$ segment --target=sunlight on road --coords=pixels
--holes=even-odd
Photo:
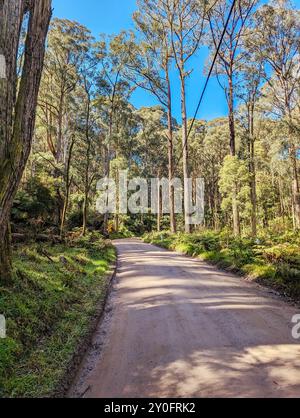
[[[180,359],[168,365],[163,369],[158,367],[152,371],[151,378],[156,383],[158,393],[154,390],[151,396],[156,396],[159,392],[163,396],[190,396],[213,397],[249,397],[296,396],[300,396],[300,346],[294,345],[276,345],[272,346],[258,346],[240,349],[227,348],[195,352],[185,359]]]
[[[97,353],[86,359],[79,388],[89,386],[87,397],[194,397],[283,397],[300,396],[300,345],[292,336],[292,318],[296,310],[272,296],[266,291],[234,275],[222,272],[211,266],[175,253],[161,250],[136,239],[116,241],[119,255],[119,265],[109,318],[103,332],[106,338],[102,355]]]

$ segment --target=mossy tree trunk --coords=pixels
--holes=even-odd
[[[11,246],[10,231],[9,222],[5,225],[1,226],[0,231],[0,237],[1,235],[0,244],[0,258],[1,274],[1,278],[0,283],[5,283],[9,282],[11,274],[11,267],[12,269],[11,260]]]
[[[45,42],[51,16],[51,0],[0,0],[0,53],[5,64],[5,71],[2,71],[2,78],[0,82],[0,232],[1,236],[0,253],[0,283],[9,279],[11,272],[11,252],[9,220],[14,198],[21,180],[31,148],[34,127],[38,93],[43,66],[45,47]],[[20,40],[20,33],[24,17],[27,12],[29,16],[24,54],[24,62],[18,88],[17,65],[17,57]]]

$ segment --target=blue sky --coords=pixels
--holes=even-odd
[[[100,33],[115,34],[119,33],[123,29],[128,29],[133,28],[131,17],[136,7],[136,0],[53,0],[54,14],[56,17],[76,20],[90,29],[96,38]],[[195,58],[193,58],[189,65],[195,69],[188,82],[187,89],[187,105],[189,117],[193,117],[205,80],[203,69],[208,53],[206,49],[202,49]],[[221,116],[227,115],[227,108],[223,90],[220,87],[216,80],[212,77],[201,108],[198,117],[209,120]],[[134,94],[132,98],[132,102],[136,107],[156,105],[157,101],[148,93],[138,89]],[[177,75],[175,72],[172,76],[174,87],[173,96],[173,109],[174,115],[180,122],[180,93]],[[300,0],[297,0],[297,3],[299,6]]]

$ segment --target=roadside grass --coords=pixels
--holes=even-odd
[[[154,244],[160,247],[176,251],[190,256],[199,258],[218,266],[219,268],[244,275],[257,282],[273,288],[289,296],[298,300],[300,299],[300,248],[299,235],[290,233],[285,236],[261,236],[258,240],[254,240],[247,238],[237,238],[225,231],[220,233],[208,231],[204,231],[200,233],[188,234],[172,234],[168,232],[146,234],[143,238],[145,242]]]
[[[107,273],[116,257],[114,248],[103,240],[85,239],[85,242],[78,240],[70,245],[41,246],[34,244],[16,248],[14,258],[14,275],[12,283],[8,286],[0,288],[0,312],[5,315],[7,322],[7,338],[0,340],[0,397],[54,397],[65,376],[80,345],[89,332],[90,322],[100,305],[105,299],[109,284]]]

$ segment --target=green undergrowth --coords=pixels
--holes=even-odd
[[[122,239],[133,238],[135,237],[135,235],[129,231],[128,231],[124,229],[122,231],[122,229],[118,232],[114,232],[110,233],[109,238],[112,240]]]
[[[237,238],[228,233],[224,232],[219,233],[208,231],[204,231],[200,233],[188,234],[172,234],[168,232],[146,234],[143,241],[168,249],[180,252],[186,255],[197,257],[214,264],[223,269],[246,275],[252,279],[264,284],[295,298],[300,300],[300,239],[298,234],[290,233],[283,236],[263,236],[255,240],[247,238]]]
[[[0,287],[0,313],[5,315],[7,323],[7,339],[0,339],[0,397],[44,397],[53,396],[63,379],[72,361],[74,355],[88,334],[91,320],[105,299],[109,283],[109,275],[107,274],[115,260],[115,251],[111,244],[95,236],[89,236],[85,238],[79,238],[65,245],[43,246],[35,244],[18,247],[14,253],[14,276],[10,285]]]

